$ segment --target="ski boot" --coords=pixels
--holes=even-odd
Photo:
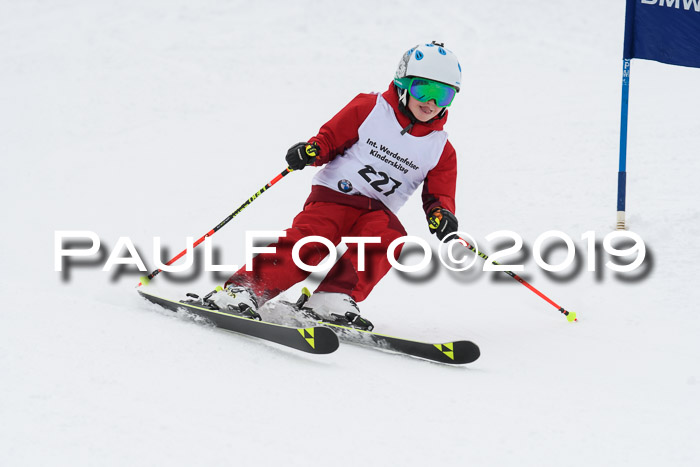
[[[358,305],[349,295],[341,293],[319,292],[312,294],[305,287],[302,292],[302,296],[298,299],[295,305],[302,313],[311,318],[331,324],[349,327],[361,330],[370,331],[374,330],[374,325],[368,320],[360,316],[360,311]]]
[[[206,295],[202,298],[194,294],[188,293],[187,296],[195,299],[186,302],[209,308],[214,310],[218,310],[238,316],[251,319],[262,320],[261,315],[257,312],[258,306],[257,298],[251,289],[240,286],[230,285],[225,288],[217,286],[215,290]]]

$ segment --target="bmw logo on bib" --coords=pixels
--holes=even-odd
[[[343,179],[338,182],[338,188],[341,192],[348,193],[353,189],[352,185],[350,181],[345,179]]]

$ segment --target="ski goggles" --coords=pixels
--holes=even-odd
[[[437,106],[442,107],[446,107],[450,106],[457,92],[453,86],[423,78],[417,77],[401,78],[397,84],[404,89],[408,89],[409,94],[418,101],[423,102],[427,102],[431,100],[435,100]]]

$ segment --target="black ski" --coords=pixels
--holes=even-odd
[[[317,324],[326,326],[335,331],[341,341],[389,351],[447,364],[465,364],[473,362],[480,357],[480,349],[475,343],[465,340],[436,344],[410,340],[347,327],[329,323],[320,322]]]
[[[183,310],[202,317],[210,321],[216,326],[225,330],[258,338],[279,344],[305,352],[315,354],[328,354],[338,349],[339,343],[337,335],[330,328],[317,326],[298,328],[245,318],[217,310],[169,299],[163,298],[138,289],[139,294],[151,302],[159,305],[166,309],[173,311]]]
[[[310,310],[302,308],[307,296],[303,294],[296,303],[281,301],[271,306],[280,306],[304,320],[333,330],[341,341],[410,356],[447,364],[463,364],[472,363],[480,357],[480,349],[474,342],[463,340],[442,343],[428,343],[390,336],[341,324],[341,318],[336,322],[330,322],[322,320]]]

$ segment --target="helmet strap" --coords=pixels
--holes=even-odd
[[[397,91],[399,100],[399,103],[405,107],[409,103],[407,102],[408,96],[408,89],[402,89],[397,87]]]
[[[408,109],[407,104],[407,99],[408,91],[403,89],[403,93],[399,93],[399,108],[400,112],[404,114],[405,116],[409,118],[409,123],[406,127],[401,130],[401,135],[403,135],[410,131],[417,121],[417,120],[410,110]],[[403,97],[400,95],[403,94]]]

